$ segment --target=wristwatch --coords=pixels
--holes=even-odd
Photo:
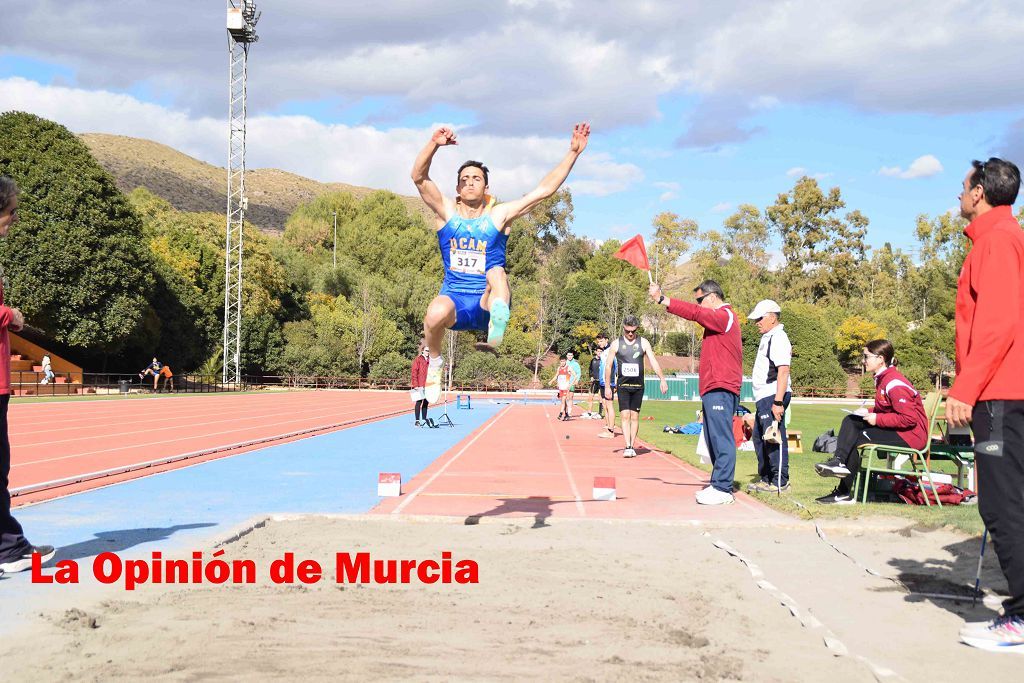
[[[657,303],[660,305],[662,305],[666,299],[666,296],[663,294],[661,294]]]
[[[777,400],[773,400],[773,406],[775,406],[784,407],[784,403],[781,401]]]

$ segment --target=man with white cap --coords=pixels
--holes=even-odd
[[[788,451],[784,415],[791,398],[790,368],[792,359],[792,345],[780,321],[781,308],[775,301],[768,299],[759,302],[747,317],[755,321],[762,336],[752,371],[752,385],[756,404],[753,431],[753,441],[758,461],[759,480],[748,486],[748,490],[762,492],[789,490]],[[768,434],[770,428],[777,423],[777,434]]]

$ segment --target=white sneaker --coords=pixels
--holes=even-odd
[[[606,429],[596,435],[600,438],[610,439],[614,437],[614,434]]]
[[[623,457],[628,458],[632,458],[637,456],[636,451],[632,448],[626,448],[623,453]]]
[[[720,491],[712,487],[708,487],[697,494],[696,497],[697,503],[703,505],[723,505],[732,504],[734,500],[733,494]]]
[[[1024,655],[1024,616],[1017,615],[1000,617],[989,622],[977,622],[965,624],[960,633],[960,640],[970,646],[994,652],[1011,652]]]

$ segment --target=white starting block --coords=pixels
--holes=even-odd
[[[399,497],[401,494],[401,477],[400,473],[380,473],[378,480],[378,497]]]
[[[595,477],[593,485],[593,500],[599,500],[612,501],[616,500],[615,477]]]

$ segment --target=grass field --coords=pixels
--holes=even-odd
[[[915,506],[902,504],[874,503],[841,506],[817,504],[813,499],[831,492],[838,480],[819,477],[812,466],[825,459],[822,454],[810,451],[814,437],[830,429],[837,429],[845,414],[837,404],[821,405],[793,405],[789,429],[802,431],[804,452],[790,454],[790,473],[791,489],[780,496],[776,494],[752,494],[770,506],[801,517],[809,516],[795,504],[800,503],[818,518],[857,518],[875,516],[903,517],[930,527],[951,526],[966,532],[980,535],[984,528],[975,505],[936,507]],[[697,437],[663,432],[663,426],[692,423],[701,404],[694,402],[644,401],[642,416],[654,416],[654,421],[642,420],[639,434],[640,438],[705,471],[711,471],[711,465],[700,465],[696,451]],[[753,451],[739,451],[734,482],[742,489],[756,479],[757,461]],[[933,470],[955,472],[947,463],[936,463]],[[752,410],[753,404],[746,404]]]

